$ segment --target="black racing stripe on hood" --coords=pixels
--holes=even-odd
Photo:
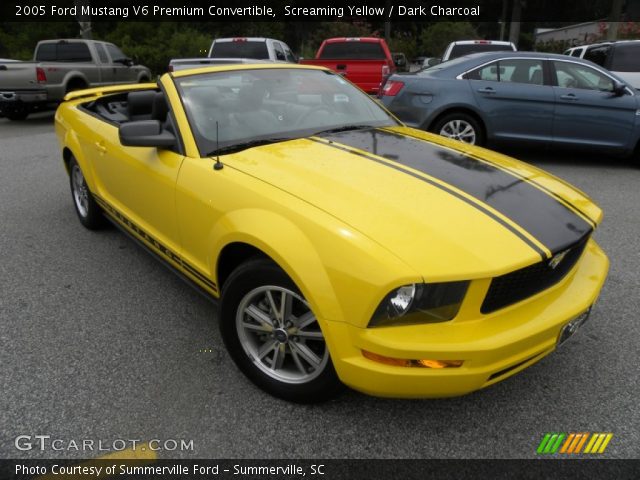
[[[493,208],[528,232],[550,250],[554,254],[570,247],[592,232],[592,227],[582,218],[554,197],[530,184],[524,179],[462,153],[423,140],[393,132],[374,129],[367,129],[322,135],[319,137],[379,156],[438,179],[468,194]]]
[[[458,192],[446,186],[419,175],[400,166],[387,163],[385,161],[363,152],[353,151],[346,147],[334,143],[328,144],[311,138],[309,139],[334,148],[372,160],[380,164],[394,169],[406,174],[410,175],[419,180],[427,183],[452,195],[483,213],[497,222],[517,236],[539,254],[543,261],[547,258],[546,252],[539,248],[537,244],[533,242],[519,231],[500,217],[496,215],[481,204],[477,203],[462,195]]]

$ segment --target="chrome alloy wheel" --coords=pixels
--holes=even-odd
[[[86,217],[88,215],[89,207],[89,199],[88,197],[89,193],[82,172],[76,163],[72,168],[71,174],[73,198],[77,209],[79,213],[82,217]]]
[[[241,345],[253,363],[263,372],[277,381],[293,384],[302,384],[310,381],[322,373],[329,359],[329,352],[316,318],[305,299],[289,289],[277,286],[262,286],[249,291],[242,299],[236,313],[236,327]]]
[[[476,134],[475,130],[471,124],[464,120],[458,119],[454,119],[444,124],[439,133],[440,135],[457,140],[470,144],[476,144]]]

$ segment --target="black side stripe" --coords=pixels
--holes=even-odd
[[[503,171],[513,176],[521,179],[531,184],[533,184],[540,189],[544,191],[566,206],[582,216],[584,220],[588,222],[593,229],[597,226],[596,222],[588,215],[575,205],[569,202],[556,193],[550,190],[542,184],[531,178],[526,177],[514,171],[505,168],[487,159],[481,158],[469,153],[465,153],[465,155],[485,163],[490,164]],[[429,141],[420,137],[406,133],[402,134],[419,140],[428,142]]]
[[[145,241],[145,243],[152,247],[154,252],[160,253],[165,257],[182,266],[190,274],[206,285],[217,293],[217,288],[216,284],[200,272],[174,252],[156,239],[104,200],[97,195],[93,194],[94,199],[109,216],[122,225],[132,231]]]
[[[408,167],[435,178],[462,191],[494,209],[519,226],[546,247],[553,254],[565,250],[591,233],[593,229],[590,224],[560,201],[529,183],[524,179],[513,175],[489,163],[483,162],[457,151],[436,145],[428,141],[385,130],[367,129],[323,135],[321,138],[348,146],[388,160],[402,167]]]
[[[452,195],[479,210],[494,220],[517,236],[539,254],[542,260],[547,259],[547,254],[526,236],[482,205],[472,201],[458,192],[446,186],[433,181],[427,178],[405,169],[399,166],[385,162],[375,157],[362,152],[355,151],[335,143],[328,143],[312,138],[308,139],[352,154],[354,154],[372,160],[380,164],[394,169],[401,172],[412,176],[417,179],[427,183],[444,191]]]

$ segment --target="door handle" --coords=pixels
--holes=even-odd
[[[336,68],[339,70],[345,70],[347,69],[347,65],[345,64],[337,64]]]
[[[107,149],[102,142],[95,142],[95,147],[102,153],[106,153]]]
[[[480,93],[489,94],[494,94],[496,93],[494,89],[490,87],[487,87],[478,89],[479,94]]]
[[[579,97],[572,93],[568,93],[570,94],[561,95],[561,97],[560,98],[564,100],[574,101],[579,100]]]

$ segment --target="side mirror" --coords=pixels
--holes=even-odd
[[[621,96],[625,94],[626,92],[626,85],[620,82],[614,81],[612,91],[615,96]]]
[[[152,147],[161,148],[174,146],[176,142],[175,136],[170,132],[163,129],[161,123],[157,120],[142,120],[140,121],[133,121],[122,124],[119,128],[119,135],[120,143],[125,146],[142,147]]]
[[[438,64],[441,63],[441,59],[440,58],[432,57],[427,61],[427,65],[430,67]]]
[[[398,67],[404,67],[405,65],[405,60],[401,57],[399,57],[394,60],[394,64]]]

